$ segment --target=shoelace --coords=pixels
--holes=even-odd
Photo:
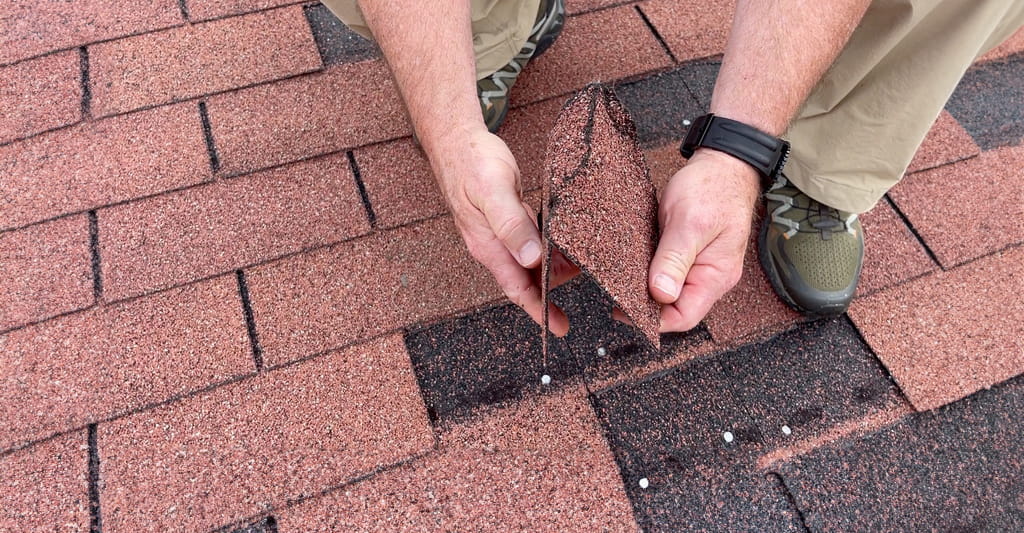
[[[794,202],[794,196],[772,192],[789,185],[788,179],[781,175],[765,194],[765,198],[781,203],[771,214],[771,221],[788,229],[783,235],[788,239],[800,231],[801,225],[799,221],[782,216],[793,208],[805,211],[807,215],[801,220],[807,220],[815,215],[819,216],[817,220],[810,222],[810,226],[816,231],[820,231],[825,239],[829,238],[831,233],[843,230],[852,234],[856,233],[852,226],[853,222],[857,220],[858,214],[852,214],[844,220],[839,215],[838,211],[808,197],[809,203],[807,208],[797,207]]]
[[[515,55],[508,65],[490,76],[491,80],[499,89],[480,92],[480,99],[484,106],[489,106],[492,98],[504,97],[507,93],[509,88],[505,80],[515,80],[521,72],[523,67],[533,56],[537,45],[533,40],[541,29],[547,24],[553,14],[547,13],[537,21],[531,30],[530,36],[519,53]]]

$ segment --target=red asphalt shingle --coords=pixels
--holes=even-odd
[[[1024,144],[984,152],[978,157],[953,165],[949,165],[910,175],[889,191],[890,196],[936,256],[943,267],[948,268],[1024,240],[1024,226],[1020,222],[1024,217],[1024,188],[1021,183],[1024,172]]]
[[[870,211],[860,216],[864,232],[865,244],[865,254],[861,277],[857,290],[857,295],[861,296],[905,281],[936,269],[937,266],[928,255],[925,249],[884,198]]]
[[[132,34],[141,33],[184,23],[176,0],[156,0],[152,1],[134,0],[99,0],[53,1],[8,0],[0,4],[0,17],[4,30],[0,35],[0,65],[53,51]]]
[[[493,531],[637,531],[614,458],[581,389],[577,387],[559,394],[529,399],[467,424],[455,426],[440,436],[440,450],[436,454],[277,513],[280,532],[392,530],[399,531],[454,530]]]
[[[545,157],[549,136],[559,112],[565,102],[564,98],[558,97],[510,110],[504,125],[498,134],[506,143],[513,154],[520,170],[523,189],[529,191],[541,188],[544,180],[547,178],[545,168]]]
[[[301,6],[296,6],[187,26],[94,45],[88,48],[93,115],[103,116],[186,99],[290,76],[318,69],[321,65],[320,57]]]
[[[114,533],[146,530],[181,531],[209,530],[317,493],[430,449],[435,442],[401,335],[396,335],[279,369],[98,427],[102,488],[103,531]]]
[[[225,180],[99,210],[98,215],[105,299],[111,301],[225,272],[314,246],[340,241],[368,232],[370,228],[348,161],[343,153],[249,175]]]
[[[184,0],[187,6],[189,17],[191,21],[199,21],[222,17],[229,15],[236,15],[291,4],[300,3],[304,0]]]
[[[470,257],[449,216],[375,234],[331,247],[297,255],[246,271],[255,321],[267,365],[276,365],[379,334],[416,322],[432,319],[499,299],[502,294],[491,274]]]
[[[378,228],[390,228],[431,217],[445,212],[445,200],[438,186],[426,156],[411,138],[404,138],[399,140],[376,144],[354,150],[354,156],[370,202],[375,214]]]
[[[385,64],[381,59],[340,65],[320,73],[245,89],[211,97],[208,106],[214,141],[220,157],[221,171],[230,174],[254,170],[330,152],[409,135],[412,131],[404,113],[401,101]]]
[[[1024,290],[1024,249],[1017,247],[944,272],[938,272],[855,301],[849,311],[853,321],[917,410],[936,408],[1024,372],[1024,338],[1021,325],[1024,318],[1024,300],[1020,296]]]
[[[0,68],[0,119],[0,144],[77,122],[82,116],[82,88],[80,58],[78,51],[68,51]]]
[[[980,149],[968,132],[962,127],[950,113],[944,110],[933,125],[917,151],[906,172],[911,173],[936,167],[945,164],[973,157],[979,154]]]
[[[88,450],[86,433],[82,431],[60,437],[0,458],[0,466],[4,473],[3,480],[0,484],[0,530],[9,532],[50,531],[87,533],[90,529],[89,500],[87,480],[88,464]]]
[[[566,9],[567,13],[572,14],[580,13],[613,6],[629,2],[629,0],[566,0]]]
[[[86,216],[65,218],[15,231],[0,234],[0,294],[5,295],[0,301],[0,331],[89,306],[94,302],[91,262],[89,223]]]
[[[683,61],[717,55],[724,52],[735,7],[735,0],[715,0],[694,3],[690,2],[681,3],[676,0],[652,0],[639,4],[641,9],[664,40],[679,61]]]
[[[210,176],[210,165],[197,106],[192,103],[164,107],[99,121],[85,123],[0,147],[0,210],[4,215],[0,222],[0,230],[24,225],[63,214],[82,211],[203,181]]]
[[[598,81],[607,82],[670,66],[671,60],[634,8],[629,5],[568,18],[562,35],[544,55],[530,62],[511,92],[511,101],[515,106],[537,101],[553,96],[566,94],[591,82]]]
[[[13,331],[0,337],[0,450],[100,420],[253,371],[254,367],[235,276],[224,277],[120,304],[91,309]]]

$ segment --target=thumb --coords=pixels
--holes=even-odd
[[[489,226],[499,240],[522,267],[533,268],[540,264],[542,249],[540,235],[535,223],[520,198],[518,192],[511,183],[506,183],[493,191],[489,198],[485,200],[481,209]]]
[[[678,299],[687,276],[700,249],[699,233],[669,220],[662,233],[657,250],[650,266],[648,279],[650,292],[656,301],[662,304],[672,304]]]

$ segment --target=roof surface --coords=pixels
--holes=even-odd
[[[911,165],[910,174],[863,220],[869,245],[860,294],[845,317],[808,324],[777,300],[750,254],[744,279],[693,332],[663,336],[657,353],[633,329],[610,320],[608,298],[590,281],[580,278],[554,292],[574,326],[543,365],[539,329],[504,299],[492,279],[465,251],[408,125],[387,70],[374,46],[346,31],[321,5],[280,0],[16,1],[0,5],[0,417],[0,531],[218,531],[481,530],[1024,531],[1024,224],[1024,32],[978,61],[958,88]],[[501,133],[519,159],[529,202],[539,206],[547,134],[566,97],[592,81],[612,82],[633,118],[655,182],[677,169],[681,122],[706,110],[733,7],[727,2],[568,0],[572,16],[556,46],[530,65],[513,91],[513,108]]]

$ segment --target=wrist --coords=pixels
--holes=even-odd
[[[727,169],[725,173],[732,178],[736,185],[749,192],[756,197],[761,191],[761,177],[759,172],[748,163],[728,153],[705,147],[699,147],[688,162],[703,161],[712,162],[718,166]]]

